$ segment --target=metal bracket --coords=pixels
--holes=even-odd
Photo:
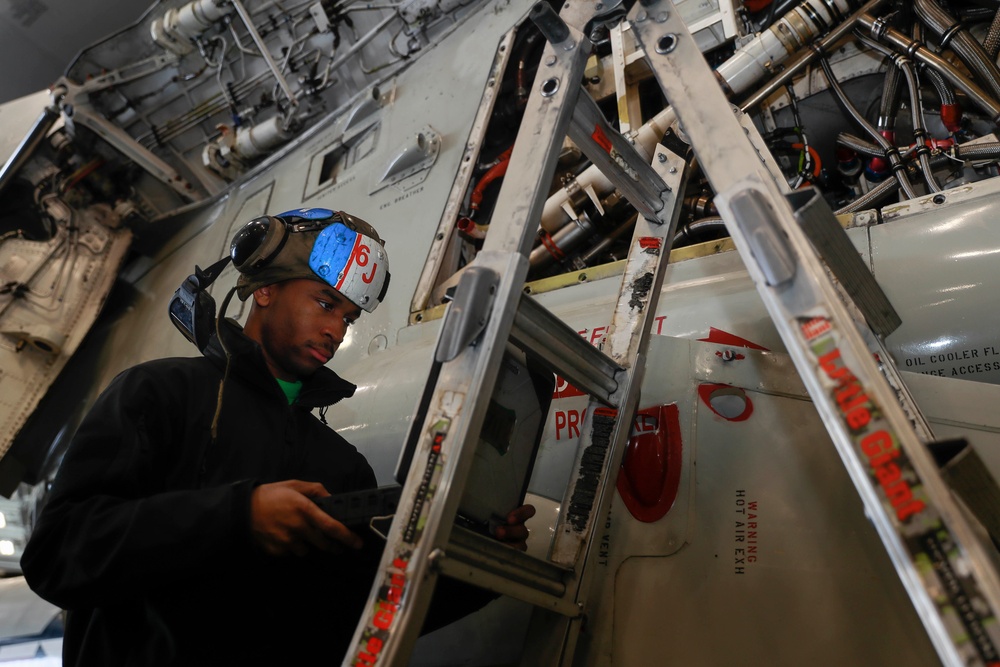
[[[435,361],[439,363],[450,361],[455,358],[482,333],[485,328],[492,310],[499,279],[499,275],[493,270],[483,267],[472,266],[467,269],[460,280],[455,292],[455,299],[450,305],[445,316],[435,355]]]

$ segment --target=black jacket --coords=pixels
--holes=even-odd
[[[367,537],[365,550],[340,556],[270,557],[250,541],[250,496],[257,484],[292,479],[320,482],[332,493],[375,486],[375,476],[362,455],[309,411],[352,395],[355,387],[324,367],[306,381],[296,405],[291,407],[266,366],[258,346],[233,328],[224,333],[231,356],[230,374],[224,388],[216,442],[209,436],[226,359],[216,339],[202,358],[163,359],[142,364],[119,375],[101,395],[74,438],[22,558],[22,566],[29,585],[46,600],[69,610],[64,647],[64,665],[239,665],[340,663],[367,596],[382,545]]]

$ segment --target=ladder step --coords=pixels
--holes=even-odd
[[[542,365],[556,373],[579,389],[608,405],[616,406],[612,396],[618,389],[624,368],[581,337],[571,328],[527,294],[522,294],[511,331],[511,337],[519,347],[534,354]]]
[[[886,337],[902,324],[900,317],[840,225],[829,206],[814,187],[790,193],[787,198],[793,209],[795,218],[821,257],[860,310],[871,328],[881,337]]]
[[[541,560],[460,526],[455,526],[446,549],[433,552],[430,557],[433,566],[442,574],[495,592],[513,597],[571,618],[579,616],[581,612],[579,606],[564,597],[567,590],[566,580],[573,575],[572,569],[560,567],[551,562]]]

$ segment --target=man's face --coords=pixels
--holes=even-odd
[[[285,381],[296,381],[308,376],[331,359],[343,340],[350,325],[360,316],[361,310],[329,285],[309,279],[296,279],[260,288],[254,293],[256,308],[247,324],[246,333],[261,345],[268,367],[275,376]]]

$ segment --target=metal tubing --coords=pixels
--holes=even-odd
[[[253,24],[252,18],[240,0],[230,0],[244,23],[247,30],[253,39],[266,63],[274,75],[279,85],[293,105],[298,105],[296,97],[278,66],[270,54],[263,39]]]
[[[868,31],[876,40],[910,56],[915,59],[936,69],[956,87],[964,92],[985,111],[989,113],[994,123],[1000,124],[1000,104],[979,86],[961,74],[949,63],[924,47],[918,44],[897,30],[878,24],[876,19],[867,13],[857,18],[858,27]]]
[[[360,38],[352,45],[350,49],[328,65],[327,70],[331,72],[338,68],[346,62],[377,35],[381,30],[394,20],[399,19],[399,13],[391,13],[381,21],[367,33]]]

